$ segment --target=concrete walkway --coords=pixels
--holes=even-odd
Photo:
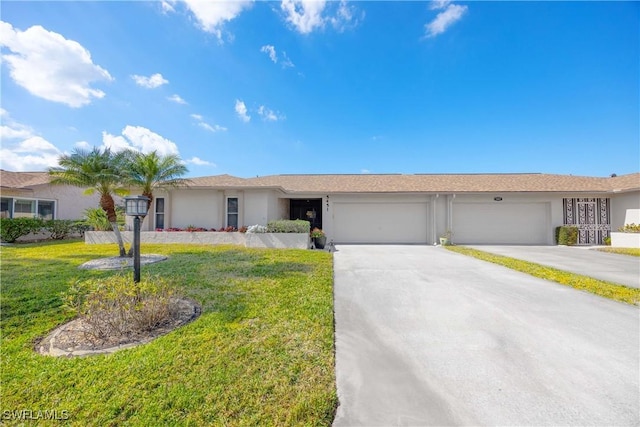
[[[636,288],[640,288],[640,258],[626,255],[607,253],[584,247],[547,246],[468,245],[480,250],[536,263],[579,274]]]
[[[335,298],[337,386],[340,403],[334,426],[455,425],[640,425],[639,364],[640,333],[638,308],[602,298],[435,247],[419,246],[340,246],[335,253]]]

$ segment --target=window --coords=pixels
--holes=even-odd
[[[35,210],[36,200],[28,200],[16,199],[14,206],[14,213],[13,218],[28,217],[34,217],[36,212]]]
[[[9,198],[1,198],[0,203],[0,217],[5,218],[11,218],[12,216],[13,199]]]
[[[54,203],[56,202],[50,201],[43,201],[39,200],[37,204],[38,208],[38,216],[42,219],[46,220],[50,220],[54,219]]]
[[[155,229],[164,229],[165,227],[164,219],[165,219],[165,198],[156,198],[155,200],[156,204],[155,209]]]
[[[239,215],[238,204],[238,197],[228,197],[227,200],[227,226],[230,227],[238,228],[238,219]]]

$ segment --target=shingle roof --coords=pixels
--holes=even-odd
[[[640,189],[640,173],[611,178],[574,176],[568,175],[538,174],[419,174],[413,175],[391,174],[385,175],[365,174],[343,175],[276,175],[244,179],[226,175],[198,178],[192,180],[196,186],[208,186],[222,188],[264,188],[268,187],[279,188],[288,193],[381,193],[402,192],[406,193],[419,192],[435,193],[494,192],[599,192],[626,191]]]
[[[393,174],[384,175],[368,174],[340,175],[275,175],[251,178],[242,178],[229,175],[221,175],[190,178],[190,187],[201,188],[278,188],[288,193],[390,193],[394,192],[409,193],[417,192],[432,193],[497,192],[578,192],[607,193],[640,190],[640,172],[616,177],[594,177],[528,173],[526,174],[417,174],[413,175]],[[49,183],[48,172],[12,172],[0,170],[0,186],[11,188],[24,188]]]
[[[0,187],[19,189],[28,189],[34,186],[48,184],[50,180],[48,172],[17,172],[7,171],[0,169]]]

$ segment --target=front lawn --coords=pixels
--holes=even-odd
[[[33,349],[34,342],[58,325],[71,319],[71,314],[63,308],[60,295],[73,281],[116,274],[112,272],[79,270],[77,266],[91,259],[117,255],[116,245],[86,245],[81,242],[63,243],[55,242],[1,247],[1,268],[0,407],[4,422],[19,423],[11,411],[31,411],[29,416],[38,417],[38,411],[57,411],[56,416],[66,416],[72,425],[212,425],[328,425],[332,422],[337,402],[335,386],[331,255],[325,252],[302,250],[271,250],[185,245],[142,245],[142,253],[167,254],[170,260],[143,267],[143,271],[177,279],[185,296],[195,299],[202,305],[203,314],[193,322],[148,344],[112,354],[79,358],[54,358],[36,354]]]
[[[596,250],[604,252],[620,254],[632,256],[640,257],[640,248],[627,248],[611,247],[608,247],[604,248],[599,248]]]
[[[443,246],[448,250],[470,256],[510,268],[542,279],[551,281],[582,290],[593,293],[597,295],[634,305],[640,304],[640,289],[633,288],[610,282],[599,280],[588,276],[580,275],[535,263],[495,254],[490,253],[475,249],[462,246]]]

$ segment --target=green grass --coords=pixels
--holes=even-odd
[[[160,274],[177,280],[184,295],[195,299],[203,305],[203,314],[193,322],[145,345],[111,354],[81,358],[56,358],[39,355],[33,351],[34,342],[56,326],[71,319],[71,315],[62,308],[60,295],[72,281],[116,274],[76,269],[81,263],[95,258],[118,255],[116,245],[86,245],[81,242],[55,242],[1,247],[1,266],[0,411],[67,411],[69,424],[78,426],[151,425],[330,425],[337,403],[335,385],[331,255],[325,252],[300,250],[271,250],[185,245],[142,245],[142,253],[169,254],[169,260],[143,267],[143,273]]]
[[[494,254],[462,246],[444,246],[448,250],[473,257],[507,267],[514,270],[529,274],[535,277],[551,281],[578,289],[593,293],[597,295],[634,305],[640,304],[640,289],[633,288],[610,282],[600,280],[586,276],[576,274],[530,262]]]
[[[620,254],[633,256],[640,257],[640,248],[628,248],[609,247],[605,248],[599,248],[596,250],[604,252]]]

